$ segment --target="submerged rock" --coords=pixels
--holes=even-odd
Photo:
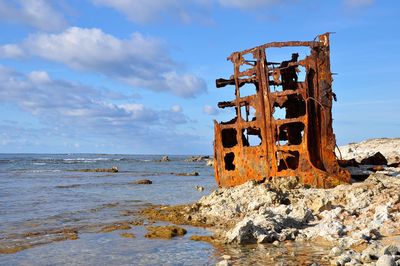
[[[149,226],[145,228],[149,231],[147,232],[145,236],[147,238],[153,238],[170,239],[173,237],[186,235],[187,231],[183,228],[175,226]]]
[[[114,224],[108,225],[103,227],[101,230],[101,232],[106,232],[104,233],[112,232],[118,230],[127,230],[131,229],[131,225],[128,223],[116,223]]]
[[[103,168],[87,169],[83,169],[77,170],[80,172],[108,172],[115,173],[119,172],[119,171],[118,167],[114,166],[110,168]]]
[[[178,176],[199,176],[199,173],[197,172],[191,172],[187,173],[170,173],[175,175]]]
[[[120,236],[126,238],[135,238],[136,236],[132,233],[124,232],[126,233],[120,233]]]
[[[152,181],[148,179],[141,179],[143,180],[138,180],[131,182],[134,184],[152,184]]]

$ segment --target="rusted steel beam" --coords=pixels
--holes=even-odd
[[[328,188],[350,181],[350,174],[339,166],[334,153],[336,142],[332,127],[332,79],[330,70],[329,49],[329,32],[318,36],[314,41],[273,42],[242,51],[233,53],[227,58],[233,62],[234,72],[229,79],[216,79],[216,87],[234,86],[234,99],[218,103],[219,108],[234,108],[236,116],[229,121],[219,123],[215,120],[214,163],[216,180],[219,186],[233,186],[241,184],[249,180],[262,180],[266,181],[289,176],[298,176],[301,182],[312,186]],[[297,53],[291,54],[292,58],[278,63],[269,61],[266,57],[266,49],[274,47],[288,47],[309,46],[310,54],[299,60]],[[252,86],[255,94],[248,96],[241,95],[243,86]],[[305,69],[305,80],[299,80],[299,66]],[[277,117],[278,109],[285,113],[284,117]],[[251,60],[245,60],[248,55],[252,56]]]

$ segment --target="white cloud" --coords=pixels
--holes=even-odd
[[[0,46],[0,56],[4,57],[5,58],[16,58],[23,57],[24,55],[24,51],[17,45],[7,44],[9,45],[6,45]]]
[[[214,107],[209,105],[205,105],[203,108],[203,112],[206,114],[211,115],[216,115],[220,112],[219,111],[218,109]]]
[[[5,21],[16,23],[24,24],[41,30],[50,31],[54,31],[59,30],[65,27],[67,23],[63,15],[54,8],[50,1],[40,0],[0,0],[0,20]]]
[[[171,106],[171,111],[177,113],[183,112],[182,111],[182,107],[179,105],[175,105]]]
[[[0,66],[0,102],[4,102],[15,105],[48,123],[57,125],[61,124],[69,126],[72,124],[77,127],[90,128],[96,130],[103,129],[109,126],[119,126],[120,128],[128,128],[141,125],[146,127],[153,124],[159,126],[168,125],[169,128],[175,124],[187,123],[188,119],[182,112],[176,113],[176,107],[172,110],[155,110],[146,107],[142,104],[129,102],[127,103],[116,104],[106,98],[109,92],[91,87],[59,80],[53,80],[45,71],[36,71],[26,74],[19,73],[5,67]]]
[[[33,71],[28,74],[29,79],[34,83],[45,83],[50,82],[50,78],[47,72],[43,71]]]
[[[0,104],[19,107],[19,109],[35,117],[35,128],[31,127],[24,122],[19,123],[0,121],[0,151],[23,151],[36,152],[39,144],[42,152],[45,146],[48,152],[56,152],[55,148],[65,151],[75,143],[79,143],[81,148],[90,151],[100,148],[95,145],[100,141],[108,143],[108,147],[99,147],[103,149],[108,148],[110,152],[137,152],[166,153],[172,150],[183,152],[193,152],[194,143],[199,142],[203,137],[191,134],[186,131],[178,130],[178,126],[192,121],[183,113],[177,105],[167,110],[156,110],[121,96],[117,104],[107,97],[110,93],[106,90],[60,80],[54,80],[45,71],[36,71],[25,74],[0,65]],[[71,143],[66,147],[62,147],[62,143]],[[113,145],[118,146],[118,150],[113,149]],[[11,118],[18,120],[18,116]]]
[[[9,45],[0,46],[0,57],[10,57],[13,53],[17,58],[23,54],[30,56],[37,56],[49,60],[65,64],[73,69],[100,73],[135,87],[158,91],[166,91],[182,97],[189,98],[206,91],[206,84],[202,79],[192,74],[184,73],[177,73],[178,65],[169,55],[165,44],[160,40],[135,33],[128,39],[119,39],[96,28],[91,29],[72,27],[59,34],[52,34],[40,33],[31,35],[19,45]],[[11,53],[10,49],[20,52]]]

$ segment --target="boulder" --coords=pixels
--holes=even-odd
[[[389,255],[383,255],[382,257],[381,255],[376,263],[376,266],[396,266],[396,263],[393,257]]]
[[[379,152],[378,152],[373,155],[369,157],[365,158],[361,161],[361,164],[368,165],[387,165],[387,159]]]

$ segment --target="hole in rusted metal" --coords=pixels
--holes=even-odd
[[[283,107],[281,107],[277,106],[273,108],[273,117],[275,120],[284,119],[286,118],[286,109]]]
[[[299,152],[297,151],[278,151],[277,154],[278,167],[278,171],[286,170],[290,169],[294,170],[298,168],[299,160]]]
[[[234,160],[235,156],[236,155],[232,152],[228,153],[227,153],[224,158],[225,166],[225,170],[231,171],[235,170]]]
[[[246,105],[241,106],[240,111],[241,109],[241,116],[243,120],[247,122],[250,121],[255,121],[256,117],[256,112],[255,108],[250,105],[246,104],[248,103],[243,103]]]
[[[236,129],[232,128],[228,128],[226,129],[222,129],[221,134],[223,147],[227,148],[231,148],[237,145],[238,144],[237,137],[237,133]]]
[[[246,83],[240,87],[240,97],[244,97],[256,94],[258,89],[256,85],[252,83]]]
[[[261,145],[262,141],[261,132],[259,128],[246,128],[242,130],[242,134],[243,146],[252,147],[253,147]]]
[[[276,145],[282,146],[285,145],[297,145],[301,144],[303,139],[304,133],[304,129],[305,127],[303,123],[299,122],[292,122],[294,123],[289,123],[281,125],[278,129],[278,132],[275,133],[278,134],[276,137],[277,140]]]

